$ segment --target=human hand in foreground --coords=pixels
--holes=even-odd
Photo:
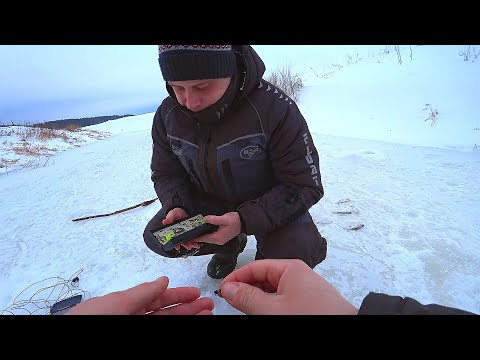
[[[221,283],[219,295],[235,308],[248,315],[316,314],[321,315],[355,315],[359,311],[350,303],[327,281],[302,261],[295,259],[266,259],[254,261],[232,272]]]
[[[212,315],[212,311],[214,307],[213,299],[208,298],[199,298],[200,294],[200,289],[193,287],[181,287],[168,289],[169,278],[165,276],[163,276],[154,281],[141,284],[123,291],[113,292],[102,296],[89,299],[77,305],[65,314],[68,315],[142,315],[146,314],[153,315]]]

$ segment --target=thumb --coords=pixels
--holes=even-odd
[[[221,286],[221,296],[231,305],[242,312],[248,315],[255,315],[266,314],[272,309],[272,294],[266,294],[265,292],[258,288],[245,283],[237,282],[227,282]]]
[[[175,216],[173,212],[171,211],[170,211],[162,222],[164,224],[162,225],[167,225],[173,222],[174,220],[174,216]]]

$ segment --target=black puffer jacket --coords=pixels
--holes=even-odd
[[[476,314],[457,308],[448,307],[436,304],[422,304],[413,298],[387,295],[387,294],[371,292],[364,298],[359,310],[358,315],[476,315]]]
[[[193,113],[179,105],[171,88],[167,85],[170,96],[165,99],[157,110],[152,126],[153,152],[151,164],[152,178],[156,192],[163,206],[167,208],[181,207],[192,213],[192,197],[195,193],[206,194],[211,200],[226,204],[229,211],[238,211],[242,222],[242,231],[248,234],[267,233],[291,221],[306,211],[323,197],[318,154],[306,122],[294,101],[283,92],[262,78],[265,71],[264,63],[251,46],[235,46],[239,70],[226,93],[216,104],[198,113]]]

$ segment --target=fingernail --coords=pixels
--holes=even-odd
[[[239,285],[235,282],[227,282],[229,283],[224,284],[221,289],[221,295],[222,297],[227,299],[232,300],[234,297],[239,288]]]

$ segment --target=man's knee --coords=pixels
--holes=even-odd
[[[309,213],[308,212],[295,221],[265,236],[257,237],[257,250],[256,259],[270,258],[271,259],[283,259],[292,258],[299,259],[305,262],[309,267],[313,268],[324,260],[327,254],[327,241],[319,232]]]

